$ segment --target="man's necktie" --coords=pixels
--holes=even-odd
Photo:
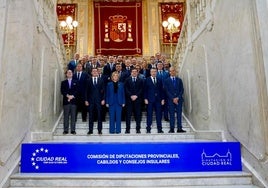
[[[97,83],[97,81],[95,77],[94,78],[94,85],[98,84]]]
[[[153,80],[153,84],[156,84],[156,80],[154,76]]]
[[[172,78],[173,84],[175,87],[176,81],[174,77]]]
[[[69,88],[71,88],[71,80],[68,80]]]

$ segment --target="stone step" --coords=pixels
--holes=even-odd
[[[187,188],[259,188],[259,187],[252,185],[225,185],[221,186],[217,185],[213,186],[207,185],[202,186],[198,185],[199,186],[187,186]],[[177,188],[185,188],[185,186],[161,186],[161,188],[172,188],[170,187]],[[26,188],[24,187],[18,186],[14,187],[13,186],[8,188]],[[69,186],[66,188],[78,188],[77,186]],[[130,188],[142,188],[139,186],[133,186]],[[41,188],[51,188],[49,185],[49,187],[45,186],[42,186]],[[113,186],[113,188],[121,188],[123,187]],[[32,187],[30,188],[40,188],[40,187],[35,186],[34,186]],[[79,188],[87,188],[89,187],[80,186]],[[110,186],[106,187],[98,187],[101,188],[111,188]],[[158,188],[155,186],[151,187],[145,187],[148,188]]]
[[[85,135],[88,131],[88,121],[86,122],[82,122],[81,116],[79,114],[78,117],[76,124],[76,131],[77,135]],[[54,135],[62,135],[63,129],[63,121],[61,117],[61,120],[56,128],[54,132]],[[105,120],[102,124],[103,128],[102,132],[104,133],[102,134],[109,134],[109,122],[106,117],[106,122]],[[165,121],[162,121],[162,127],[164,132],[167,133],[169,132],[170,126],[169,122]],[[141,123],[141,133],[146,133],[146,120],[142,120]],[[151,128],[151,133],[157,133],[157,128],[155,120],[153,120]],[[134,120],[132,120],[131,125],[131,133],[135,133],[136,131],[135,126],[136,128],[136,124]],[[191,131],[190,127],[187,125],[185,121],[182,121],[182,123],[183,129],[189,132]],[[126,124],[125,121],[122,121],[121,124],[121,132],[124,133],[125,131]],[[96,131],[97,133],[97,122],[94,122],[94,128]]]
[[[82,122],[81,118],[80,120],[79,118],[76,123],[76,126],[79,127],[88,126],[88,121],[86,122]],[[162,127],[169,127],[170,125],[170,123],[165,121],[162,121]],[[103,122],[102,121],[103,127],[109,127],[109,121],[107,120]],[[147,123],[146,125],[146,121],[141,121],[141,126],[142,126],[146,127]],[[185,123],[187,122],[182,122],[182,126],[186,127],[189,126]],[[59,127],[63,127],[63,123],[61,120],[59,123]],[[127,123],[125,121],[121,121],[121,125],[123,126]],[[134,125],[132,126],[136,125],[135,121],[131,121],[131,125]],[[156,126],[156,122],[154,120],[152,123],[152,126]],[[98,124],[97,123],[95,120],[94,125]]]
[[[153,133],[153,130],[151,134],[146,134],[145,131],[140,134],[133,133],[127,134],[123,133],[117,134],[108,134],[110,133],[99,135],[97,134],[97,130],[94,131],[92,135],[86,135],[87,131],[85,131],[83,135],[74,135],[70,134],[64,135],[62,134],[58,135],[54,135],[53,138],[54,141],[71,141],[78,142],[76,141],[87,142],[136,142],[153,141],[151,142],[167,141],[171,142],[173,141],[194,140],[195,138],[194,134],[192,133],[166,133],[162,134],[158,133]]]
[[[87,134],[89,128],[87,123],[83,123],[85,124],[76,124],[76,131],[77,135],[83,135]],[[61,124],[59,125],[58,125],[54,132],[54,135],[62,135],[63,131],[63,125]],[[102,134],[109,134],[109,127],[108,122],[107,124],[103,124]],[[151,126],[151,133],[157,133],[157,129],[156,125],[152,125],[154,126]],[[170,128],[168,127],[170,126],[162,126],[162,131],[163,129],[164,133],[168,133]],[[131,125],[131,129],[130,132],[132,133],[136,133],[136,127],[135,125]],[[146,125],[141,125],[141,133],[146,133]],[[121,126],[121,133],[125,133],[125,127],[126,127],[124,123]],[[183,126],[183,129],[188,132],[192,132],[191,131],[190,127],[187,127]],[[93,131],[97,132],[97,123],[94,123],[94,129]],[[176,132],[176,129],[175,130]]]
[[[252,185],[251,179],[251,175],[247,173],[243,172],[197,172],[193,173],[111,173],[99,173],[93,174],[83,173],[85,174],[77,173],[52,174],[50,173],[37,174],[27,173],[19,173],[12,176],[10,182],[10,188],[41,187],[53,188],[60,187],[83,187],[106,188],[110,187],[119,188],[128,188],[126,187],[136,188],[147,187],[145,188],[160,187],[162,188],[175,187],[179,188],[184,187],[190,188],[201,187],[213,187],[230,188],[228,187],[252,188],[257,187]]]
[[[78,119],[76,123],[76,127],[88,127],[88,121],[84,122],[83,123],[81,119]],[[170,123],[166,121],[162,121],[162,127],[170,127]],[[107,120],[102,122],[104,128],[105,127],[109,127],[109,120]],[[141,123],[141,127],[146,127],[146,121],[142,120]],[[188,125],[183,120],[182,125],[184,127],[188,127]],[[63,127],[63,123],[61,120],[58,125],[58,127]],[[121,121],[121,126],[124,127],[126,123],[125,121]],[[131,126],[135,126],[136,125],[135,121],[131,121]],[[156,121],[153,121],[152,124],[152,126],[156,126]],[[98,122],[94,121],[94,125],[97,125],[97,123]]]
[[[163,129],[163,132],[165,133],[158,133],[156,128],[152,128],[151,131],[151,133],[146,133],[147,130],[144,128],[141,129],[141,135],[151,135],[155,134],[160,135],[166,134],[164,135],[174,135],[174,134],[178,135],[185,134],[185,133],[168,133],[169,129]],[[133,135],[140,135],[140,134],[136,134],[136,131],[133,127],[130,131],[130,134],[125,134],[125,128],[123,128],[122,130],[121,128],[121,133],[115,134],[111,134],[109,133],[109,129],[103,129],[102,132],[102,136],[105,135],[126,135],[124,136]],[[81,129],[77,128],[79,129],[76,129],[76,135],[74,135],[75,136],[87,136],[88,128]],[[70,132],[68,133],[70,134],[63,135],[63,129],[57,129],[54,133],[53,135],[56,136],[62,136],[60,135],[67,136],[73,136]],[[93,134],[91,135],[98,135],[97,127],[96,129],[94,126]],[[186,133],[191,133],[189,129],[183,128],[187,131]],[[91,136],[90,134],[89,136]]]

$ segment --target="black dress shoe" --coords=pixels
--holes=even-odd
[[[64,136],[66,134],[68,134],[68,131],[63,131]]]
[[[167,118],[163,119],[167,122],[171,121]]]
[[[102,131],[98,131],[98,134],[101,135],[102,135]]]
[[[163,130],[158,130],[158,133],[164,133]]]
[[[71,131],[71,134],[76,135],[76,131]]]
[[[148,129],[146,133],[151,133],[150,129],[149,131]]]
[[[142,132],[139,130],[137,130],[136,133],[139,134]]]
[[[127,130],[126,129],[125,134],[130,134],[130,132],[131,131]]]
[[[169,132],[170,133],[174,133],[174,129],[170,129]]]
[[[88,133],[88,135],[93,134],[93,131],[88,131],[87,135]]]
[[[178,129],[177,132],[178,133],[182,133],[186,132],[186,131],[182,129]]]

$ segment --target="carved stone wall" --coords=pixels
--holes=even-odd
[[[31,1],[25,0],[17,0],[13,1],[1,1],[0,14],[1,14],[0,23],[1,23],[0,34],[0,110],[0,187],[6,187],[4,182],[18,163],[20,158],[20,146],[22,142],[28,142],[32,140],[32,137],[35,132],[51,132],[62,108],[61,104],[60,83],[63,78],[63,65],[64,57],[61,52],[61,42],[58,36],[55,11],[56,2],[51,0],[40,1],[36,0]]]
[[[240,0],[234,1],[228,0],[224,1],[208,0],[202,1],[192,0],[187,2],[188,6],[186,21],[182,31],[183,36],[179,41],[176,51],[175,58],[185,85],[185,102],[184,107],[185,113],[197,130],[223,130],[225,134],[225,139],[230,141],[234,140],[240,142],[245,166],[254,174],[263,185],[268,186],[267,179],[268,165],[267,167],[268,136],[267,119],[268,115],[267,78],[267,64],[264,59],[267,57],[268,51],[264,46],[268,43],[267,39],[267,35],[262,32],[267,27],[267,23],[262,22],[267,18],[267,2],[261,1]]]

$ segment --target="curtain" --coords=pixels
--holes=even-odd
[[[95,48],[95,53],[103,55],[142,55],[142,2],[140,1],[94,1],[94,22],[95,30],[94,28]]]

